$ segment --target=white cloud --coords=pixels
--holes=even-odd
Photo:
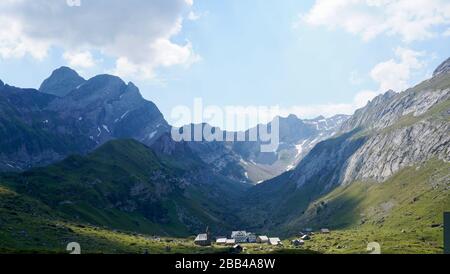
[[[367,103],[373,99],[381,93],[379,92],[377,92],[368,90],[364,90],[356,94],[354,98],[353,106],[354,110],[361,108],[367,105]]]
[[[398,92],[402,91],[408,87],[410,78],[413,71],[421,68],[424,66],[423,62],[418,59],[423,56],[424,56],[424,52],[419,52],[409,49],[398,47],[395,52],[398,61],[393,59],[377,64],[370,73],[370,75],[374,81],[376,81],[379,85],[379,91],[383,92],[391,89]]]
[[[0,58],[22,58],[27,55],[29,55],[36,59],[40,60],[44,59],[47,55],[47,50],[50,44],[46,41],[36,41],[33,39],[22,34],[22,29],[21,25],[17,22],[13,20],[8,16],[0,15]],[[0,6],[1,9],[1,3]]]
[[[346,103],[334,103],[311,105],[307,105],[301,106],[301,105],[284,108],[281,109],[279,115],[285,117],[290,114],[294,114],[302,118],[313,118],[322,115],[326,117],[330,117],[339,114],[345,114],[350,115],[354,113],[354,111],[365,106],[368,102],[380,94],[379,92],[369,91],[361,91],[355,95],[352,102]]]
[[[366,41],[374,38],[382,34],[393,35],[399,35],[405,42],[409,42],[427,39],[436,35],[438,31],[436,28],[440,26],[450,26],[450,1],[446,0],[332,0],[316,0],[315,4],[306,14],[300,15],[300,22],[296,23],[297,26],[303,22],[315,26],[324,26],[332,29],[341,28],[350,33],[361,36]]]
[[[155,68],[182,65],[187,66],[200,59],[189,42],[179,43],[173,41],[175,36],[179,34],[182,28],[183,20],[189,13],[193,4],[193,0],[156,0],[152,1],[130,0],[101,0],[81,1],[79,6],[69,6],[66,0],[2,0],[0,4],[0,58],[20,58],[26,55],[41,59],[45,57],[50,47],[55,46],[63,48],[66,52],[65,59],[80,66],[91,66],[93,60],[85,51],[95,51],[116,59],[118,64],[125,63],[134,69],[136,73],[145,72],[141,77],[155,76]],[[118,71],[129,71],[129,68],[117,68]]]
[[[450,28],[448,28],[444,33],[443,35],[447,37],[450,37]]]
[[[63,58],[68,62],[69,66],[76,68],[91,68],[95,66],[96,62],[93,57],[90,51],[74,52],[68,51],[63,54]]]
[[[196,20],[200,19],[201,16],[193,11],[192,11],[188,14],[187,18],[192,21],[196,21]]]

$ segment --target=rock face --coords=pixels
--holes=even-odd
[[[435,121],[426,119],[418,122],[407,127],[393,129],[388,133],[379,133],[371,136],[361,148],[356,151],[348,161],[347,165],[339,181],[340,183],[347,184],[359,180],[374,180],[382,182],[403,168],[423,163],[434,157],[450,162],[450,130],[449,123],[445,121]]]
[[[450,72],[450,58],[449,58],[445,61],[434,71],[433,76],[438,76],[436,75],[446,73]]]
[[[422,163],[434,157],[448,161],[450,160],[450,133],[449,114],[450,86],[450,74],[439,74],[434,77],[407,91],[398,94],[391,91],[377,97],[366,106],[358,111],[342,125],[341,133],[355,132],[351,140],[364,140],[363,144],[348,158],[342,169],[332,177],[330,184],[347,184],[357,180],[370,180],[383,181],[401,169],[416,164]],[[301,164],[294,173],[293,178],[298,174],[305,174]],[[346,148],[346,142],[340,146]],[[306,179],[300,179],[299,185]],[[320,165],[315,168],[320,170]],[[297,175],[301,178],[305,175]],[[334,155],[329,155],[332,159]]]
[[[437,73],[434,77],[416,86],[401,93],[390,91],[377,97],[343,123],[337,135],[316,145],[295,169],[258,186],[247,194],[248,207],[260,208],[262,215],[260,219],[265,222],[264,226],[269,227],[286,222],[301,215],[308,205],[315,200],[338,186],[351,184],[356,181],[366,181],[382,183],[404,168],[421,165],[433,159],[437,159],[450,162],[450,73]],[[266,220],[273,220],[277,222],[272,224]]]
[[[100,75],[86,81],[71,69],[63,67],[55,71],[42,85],[39,91],[30,89],[26,90],[12,87],[5,85],[0,85],[0,102],[1,106],[0,129],[0,170],[23,170],[35,166],[42,166],[59,160],[71,154],[78,153],[85,154],[111,139],[122,138],[132,138],[145,144],[150,145],[162,135],[171,129],[158,109],[153,103],[143,99],[137,87],[131,83],[126,84],[119,78],[108,75]]]
[[[79,130],[81,130],[92,140],[99,144],[115,138],[132,138],[149,145],[163,133],[169,131],[169,126],[156,106],[152,103],[143,99],[137,87],[132,83],[126,84],[118,77],[107,75],[99,75],[89,80],[71,92],[67,96],[53,100],[49,106],[49,109],[57,113],[59,117]]]

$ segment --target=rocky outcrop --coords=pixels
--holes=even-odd
[[[433,76],[437,76],[437,75],[446,73],[450,72],[450,58],[447,59],[447,60],[442,63],[442,64],[438,66],[438,68],[434,71]]]
[[[365,107],[356,111],[354,115],[344,123],[341,129],[341,132],[347,132],[358,128],[365,130],[380,130],[396,123],[401,119],[409,115],[414,117],[418,117],[422,115],[432,108],[433,106],[449,99],[449,89],[432,89],[432,86],[428,89],[421,89],[421,85],[398,94],[392,91],[389,91],[384,94],[380,95],[374,99]],[[432,82],[435,80],[428,80]]]
[[[345,161],[337,172],[333,173],[329,179],[328,188],[334,185],[347,184],[359,180],[366,180],[382,182],[403,168],[422,163],[434,157],[448,161],[450,160],[450,126],[448,122],[450,108],[449,104],[450,88],[435,90],[422,90],[412,89],[399,94],[389,92],[376,98],[364,108],[356,112],[342,127],[343,132],[350,130],[359,132],[352,137],[353,141],[364,140],[363,144],[349,156],[343,151],[353,150],[353,142],[344,142],[340,144],[340,150],[336,149],[320,153],[315,148],[297,168],[293,176],[300,187],[315,177],[317,173],[322,173],[326,170],[330,169],[329,164],[336,166]],[[334,141],[329,140],[317,146],[326,145]]]
[[[450,161],[450,127],[448,121],[442,121],[429,119],[415,123],[410,126],[394,129],[388,133],[378,133],[370,137],[361,148],[357,150],[347,162],[347,164],[340,179],[340,183],[346,184],[360,180],[374,180],[382,182],[403,168],[420,164],[434,157],[446,161]]]
[[[358,180],[374,180],[382,182],[403,168],[422,163],[434,157],[447,161],[450,161],[450,125],[448,121],[450,114],[450,74],[438,74],[438,75],[400,94],[389,93],[379,96],[364,108],[356,112],[354,116],[344,124],[342,130],[359,129],[362,135],[368,138],[365,143],[348,161],[338,182],[346,184]]]

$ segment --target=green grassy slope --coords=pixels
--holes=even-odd
[[[60,214],[42,203],[25,195],[21,195],[4,186],[0,186],[0,232],[0,253],[67,253],[66,247],[69,242],[79,242],[83,253],[132,253],[141,254],[145,252],[156,254],[176,252],[181,253],[207,253],[224,252],[224,249],[199,248],[193,246],[192,240],[186,240],[166,238],[161,239],[134,233],[119,231],[97,226],[88,225],[81,223],[66,221],[64,214]]]
[[[294,234],[299,228],[308,226],[317,229],[325,227],[340,231],[327,235],[320,235],[306,245],[310,248],[324,252],[362,252],[369,242],[378,240],[386,252],[395,253],[443,253],[443,213],[450,210],[450,164],[437,160],[432,160],[423,165],[404,169],[383,183],[356,182],[349,185],[340,187],[318,200],[310,206],[304,215],[287,225],[288,233]]]
[[[194,237],[182,238],[157,237],[150,235],[111,229],[106,227],[88,225],[84,223],[66,220],[66,216],[57,212],[40,202],[25,195],[18,194],[6,186],[0,186],[0,254],[11,253],[33,253],[58,254],[69,253],[66,249],[67,243],[76,242],[80,244],[82,253],[87,254],[141,254],[145,253],[154,254],[199,254],[228,253],[230,248],[221,246],[201,247],[193,245]],[[287,253],[305,254],[314,253],[312,250],[295,248],[290,246],[280,247],[272,247],[268,245],[245,245],[245,252],[250,254]]]
[[[21,174],[13,174],[5,175],[0,178],[0,184],[9,188],[19,194],[34,198],[51,209],[52,213],[56,212],[68,220],[116,229],[161,235],[187,236],[204,230],[207,225],[215,229],[227,229],[228,220],[234,220],[232,215],[224,210],[223,203],[228,203],[235,186],[229,186],[230,190],[219,193],[217,189],[226,189],[226,182],[211,175],[211,182],[205,184],[199,174],[204,175],[201,167],[176,163],[172,164],[169,158],[161,159],[145,146],[133,140],[120,140],[107,143],[88,156],[72,156],[57,164],[42,168],[34,169]],[[212,195],[221,195],[222,199],[213,199]]]

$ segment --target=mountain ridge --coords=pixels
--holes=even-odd
[[[336,137],[326,140],[316,145],[294,170],[281,175],[258,186],[246,193],[245,208],[253,207],[257,210],[251,213],[254,225],[268,229],[282,228],[293,219],[301,219],[310,204],[338,187],[352,184],[357,181],[368,182],[377,182],[381,184],[405,168],[422,165],[434,158],[448,163],[450,159],[450,119],[450,74],[444,73],[435,76],[401,93],[395,93],[391,91],[376,98],[363,108],[359,110],[342,125],[340,132]],[[296,224],[299,229],[303,226],[308,226],[308,220]],[[242,211],[242,219],[248,218],[247,213]]]

